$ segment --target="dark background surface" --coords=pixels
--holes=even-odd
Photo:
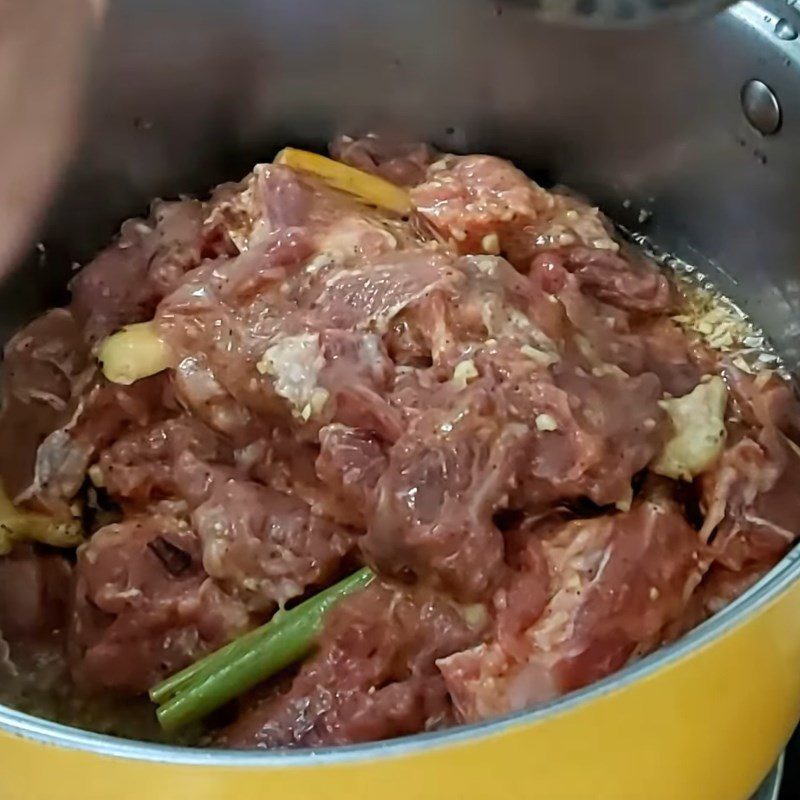
[[[800,728],[797,729],[787,749],[785,761],[784,776],[780,796],[780,800],[796,800],[800,799]]]

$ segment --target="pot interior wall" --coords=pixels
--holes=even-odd
[[[94,57],[80,147],[39,237],[45,249],[32,255],[5,284],[1,335],[5,336],[38,311],[61,300],[72,262],[85,260],[112,235],[124,217],[144,211],[151,197],[200,192],[223,180],[238,177],[286,143],[319,147],[335,133],[389,130],[455,151],[486,151],[511,157],[538,179],[567,184],[593,197],[615,220],[648,234],[655,243],[705,270],[764,327],[793,369],[800,357],[799,206],[794,178],[800,173],[800,42],[776,36],[778,18],[795,13],[789,6],[744,2],[710,21],[647,31],[599,32],[552,27],[537,23],[526,0],[409,0],[405,2],[281,0],[162,0],[158,3],[118,0],[111,5]],[[776,134],[764,137],[746,120],[739,97],[744,83],[756,77],[772,87],[782,106],[782,123]]]

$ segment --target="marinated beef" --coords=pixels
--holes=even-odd
[[[139,696],[163,679],[362,565],[378,574],[369,588],[340,602],[327,616],[315,650],[299,668],[241,698],[215,741],[224,747],[311,747],[384,739],[528,708],[598,680],[696,625],[751,586],[787,552],[800,531],[800,414],[790,384],[774,374],[745,369],[681,323],[685,292],[640,253],[618,242],[599,210],[563,191],[546,191],[509,163],[490,156],[439,156],[426,146],[371,137],[335,140],[330,152],[380,189],[386,179],[408,194],[410,213],[392,211],[334,187],[323,175],[279,163],[260,165],[240,183],[222,185],[208,199],[153,203],[148,219],[125,222],[119,238],[74,277],[70,307],[47,312],[7,343],[0,427],[0,473],[7,498],[0,562],[0,668],[14,676],[14,654],[45,644],[70,668],[75,692]],[[142,322],[167,351],[169,368],[126,386],[110,383],[96,359],[99,347],[122,326]],[[45,536],[33,545],[29,514],[92,518],[76,555],[59,553]],[[685,458],[679,471],[665,468],[664,453],[677,460],[693,433],[717,437],[707,459]],[[675,407],[711,390],[718,401],[717,418],[701,402],[681,417]]]

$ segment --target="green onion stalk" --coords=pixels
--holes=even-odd
[[[201,659],[152,688],[149,694],[152,701],[158,705],[157,716],[164,731],[172,731],[199,720],[306,656],[313,650],[326,612],[343,598],[366,588],[376,576],[369,568],[363,568],[355,573],[299,604],[290,610],[277,613],[270,621]]]

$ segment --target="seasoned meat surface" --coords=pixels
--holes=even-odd
[[[286,747],[362,742],[442,727],[454,721],[453,710],[443,676],[436,665],[438,659],[469,647],[481,634],[469,626],[461,609],[442,597],[423,589],[407,589],[385,584],[371,586],[360,595],[344,601],[331,613],[317,653],[308,660],[287,691],[257,702],[242,713],[234,724],[221,733],[220,741],[227,746]]]
[[[32,664],[56,663],[76,697],[142,697],[153,685],[365,565],[377,575],[368,588],[343,600],[325,616],[315,646],[304,661],[237,699],[204,732],[219,747],[311,747],[386,739],[533,707],[604,677],[702,622],[759,580],[792,546],[800,529],[800,407],[787,380],[736,357],[733,340],[702,335],[706,322],[689,323],[689,289],[620,240],[598,209],[564,189],[545,190],[508,162],[492,156],[438,154],[429,146],[372,135],[333,141],[333,162],[275,160],[200,200],[155,201],[147,218],[125,222],[117,239],[73,278],[71,303],[35,319],[6,344],[0,436],[0,669],[11,687]],[[112,358],[127,360],[133,379],[113,383]]]
[[[684,612],[687,602],[706,570],[708,558],[696,535],[672,501],[656,497],[645,497],[627,512],[568,522],[527,532],[528,536],[538,537],[549,576],[546,604],[530,626],[518,630],[514,639],[497,632],[493,640],[438,662],[463,719],[475,720],[540,703],[604,677],[620,667],[635,653],[644,653],[657,645],[664,629]],[[510,594],[505,601],[509,607],[515,598]]]

